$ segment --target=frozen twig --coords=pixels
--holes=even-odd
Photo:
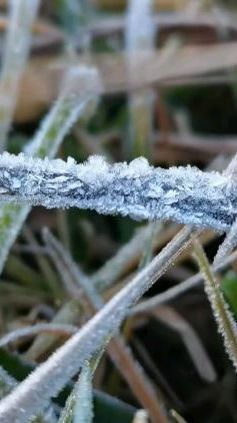
[[[22,154],[16,156],[5,153],[0,158],[0,201],[4,202],[25,203],[33,205],[40,205],[50,208],[62,208],[77,207],[83,209],[91,209],[103,214],[119,214],[140,220],[145,219],[152,220],[163,219],[221,231],[228,231],[237,217],[237,198],[236,181],[231,177],[215,172],[203,172],[196,168],[188,167],[172,167],[167,170],[150,166],[144,158],[136,159],[129,164],[121,163],[110,165],[102,157],[92,156],[86,163],[78,164],[70,157],[67,162],[60,160],[53,161],[28,158]]]
[[[29,417],[42,409],[49,398],[55,396],[63,387],[68,380],[76,373],[86,360],[91,358],[94,353],[104,345],[106,338],[116,332],[127,314],[129,309],[154,283],[167,269],[188,244],[190,240],[191,229],[185,228],[165,247],[159,255],[124,288],[117,294],[80,330],[74,335],[45,362],[41,365],[30,375],[5,399],[0,404],[0,419],[1,423],[21,423],[26,422]]]
[[[148,312],[153,309],[159,306],[175,299],[189,290],[198,286],[203,282],[203,277],[202,273],[199,273],[178,284],[173,287],[166,290],[166,291],[151,298],[143,301],[138,304],[131,310],[131,315],[139,313]],[[227,267],[232,263],[237,260],[237,251],[236,251],[228,257],[224,259],[220,264],[211,267],[213,272],[217,272],[223,270]]]
[[[43,121],[42,125],[36,135],[26,148],[25,153],[30,156],[34,156],[43,157],[47,156],[51,158],[55,156],[65,136],[77,119],[88,119],[93,113],[97,103],[100,90],[100,83],[96,69],[85,67],[69,68],[66,74],[59,97],[46,117]],[[4,204],[0,206],[0,272],[1,272],[10,248],[14,242],[30,210],[29,204],[21,205]]]
[[[4,151],[6,146],[7,137],[11,124],[18,95],[20,82],[26,63],[30,49],[31,37],[31,29],[38,11],[40,0],[9,0],[9,6],[10,10],[9,17],[9,24],[3,58],[0,80],[0,138],[1,142],[0,147],[0,151]]]

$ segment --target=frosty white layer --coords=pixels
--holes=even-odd
[[[119,214],[136,219],[168,219],[187,224],[204,227],[210,227],[217,230],[229,230],[237,215],[237,194],[236,183],[232,176],[215,172],[206,173],[192,167],[172,167],[168,170],[149,166],[148,162],[143,158],[136,159],[129,164],[121,163],[110,165],[101,157],[96,156],[90,157],[88,161],[82,164],[78,164],[70,157],[67,162],[60,160],[53,161],[29,158],[22,154],[16,156],[5,153],[0,156],[0,201],[23,202],[34,205],[42,205],[48,208],[62,208],[77,207],[83,209],[91,209],[103,214]]]

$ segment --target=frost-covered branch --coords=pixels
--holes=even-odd
[[[203,172],[196,168],[189,167],[171,167],[170,169],[154,168],[143,158],[137,159],[129,163],[108,164],[103,158],[95,156],[82,164],[78,164],[70,157],[67,162],[60,160],[53,161],[27,158],[22,154],[16,156],[5,153],[0,158],[0,201],[27,203],[33,205],[40,205],[50,208],[62,208],[77,207],[83,209],[91,209],[103,214],[119,214],[140,220],[145,219],[151,220],[160,219],[172,220],[176,222],[203,227],[207,227],[222,231],[228,231],[236,219],[237,211],[237,193],[235,177],[215,172]]]
[[[4,51],[0,81],[0,138],[1,142],[0,147],[1,152],[5,149],[8,132],[11,124],[19,90],[20,80],[22,76],[29,53],[31,40],[31,30],[40,4],[40,0],[9,0],[9,26],[6,39],[6,43]]]

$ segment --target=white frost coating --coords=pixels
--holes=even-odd
[[[158,256],[125,287],[117,294],[86,324],[68,341],[53,354],[46,362],[41,365],[32,373],[6,398],[0,402],[0,419],[1,423],[23,423],[27,422],[30,416],[37,413],[42,410],[49,397],[55,397],[71,377],[77,373],[80,368],[84,365],[85,361],[90,359],[94,354],[102,348],[108,336],[115,334],[128,312],[128,309],[143,295],[174,261],[187,245],[191,233],[191,229],[185,228],[162,251]]]
[[[2,66],[0,81],[0,112],[1,116],[0,123],[0,139],[1,141],[0,150],[3,151],[6,145],[6,140],[11,124],[18,95],[20,82],[27,60],[30,48],[31,38],[31,30],[40,5],[40,0],[9,0],[9,6],[10,10],[9,17],[9,27],[7,33],[5,46],[3,55]]]
[[[51,158],[55,156],[65,136],[69,131],[78,118],[87,119],[93,114],[96,107],[101,86],[97,71],[93,68],[83,67],[72,68],[67,71],[62,87],[62,90],[52,109],[43,121],[41,128],[33,139],[28,145],[25,150],[26,155],[43,157],[47,156]],[[6,204],[0,206],[0,272],[1,272],[10,248],[14,242],[30,210],[30,205],[13,205]],[[13,183],[19,185],[19,181],[16,177]]]
[[[216,172],[203,172],[196,168],[188,167],[172,167],[168,169],[150,167],[144,158],[136,159],[129,164],[125,163],[109,164],[103,158],[95,156],[88,159],[85,163],[78,164],[70,157],[67,162],[61,160],[35,159],[27,157],[22,154],[16,156],[5,153],[0,158],[0,201],[18,202],[44,206],[48,208],[64,208],[75,207],[83,209],[91,209],[103,214],[119,214],[140,220],[144,219],[153,220],[162,219],[202,227],[209,227],[219,231],[228,231],[237,217],[237,197],[236,182],[227,176]]]

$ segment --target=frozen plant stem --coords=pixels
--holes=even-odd
[[[0,201],[44,206],[48,208],[64,208],[75,207],[83,209],[91,209],[103,214],[119,214],[139,220],[145,219],[152,220],[163,219],[196,226],[210,228],[220,231],[228,231],[237,217],[237,197],[236,182],[233,178],[217,172],[203,172],[196,168],[186,167],[172,167],[167,170],[150,166],[144,158],[137,159],[129,164],[121,163],[110,165],[101,157],[92,157],[86,162],[82,164],[76,164],[70,157],[67,162],[60,160],[52,161],[29,158],[22,155],[16,156],[5,153],[0,156]]]
[[[55,397],[71,377],[76,374],[85,361],[91,358],[95,352],[99,350],[104,344],[106,339],[110,336],[116,333],[123,320],[126,316],[130,307],[136,303],[141,297],[167,269],[190,242],[191,228],[184,228],[162,251],[159,255],[124,288],[117,294],[80,330],[68,341],[53,354],[46,362],[41,365],[22,382],[9,396],[0,402],[0,419],[1,423],[22,423],[27,422],[31,415],[42,410],[49,397]]]
[[[71,68],[66,72],[61,91],[59,97],[45,119],[43,120],[42,125],[31,142],[26,146],[25,153],[30,156],[54,158],[65,136],[77,120],[86,121],[93,114],[96,107],[100,90],[100,83],[97,72],[94,68],[89,68],[84,67]],[[30,205],[8,204],[0,205],[0,272],[2,271],[7,255],[19,232],[30,210]]]
[[[8,29],[2,63],[2,67],[0,79],[0,138],[1,142],[0,147],[0,151],[4,151],[6,146],[7,138],[12,121],[19,90],[20,82],[27,60],[30,48],[32,27],[39,8],[40,0],[9,0],[9,8],[10,10],[8,24]]]

